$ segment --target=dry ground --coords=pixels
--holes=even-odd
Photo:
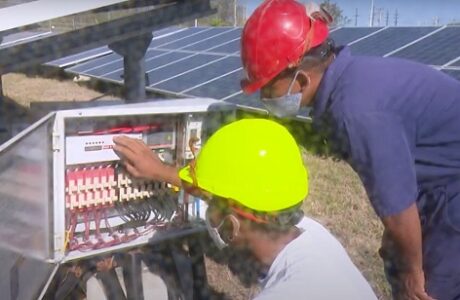
[[[305,154],[305,159],[309,168],[310,178],[310,195],[304,206],[306,214],[315,218],[328,227],[341,241],[354,261],[369,281],[378,295],[382,299],[389,299],[389,290],[383,276],[382,265],[377,254],[382,227],[370,207],[358,178],[350,168],[344,163]],[[26,110],[30,102],[39,101],[85,101],[97,99],[114,99],[114,96],[104,95],[70,81],[58,81],[53,79],[29,78],[20,74],[9,74],[3,77],[3,84],[6,97],[14,101]],[[232,299],[248,299],[253,290],[243,288],[227,268],[208,260],[209,272],[209,282],[218,290],[224,292]]]

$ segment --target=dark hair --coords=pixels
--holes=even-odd
[[[251,228],[269,234],[281,234],[285,233],[298,223],[304,217],[304,213],[301,209],[301,203],[289,208],[276,212],[270,213],[254,210],[246,207],[233,200],[214,196],[212,200],[209,202],[209,206],[219,209],[224,215],[233,214],[239,218],[239,219],[250,223]],[[233,210],[232,207],[250,214],[254,216],[255,218],[266,221],[268,223],[263,223],[252,220],[240,215],[237,211]]]
[[[268,223],[259,223],[249,220],[251,223],[251,227],[255,230],[263,232],[263,233],[276,235],[283,234],[287,232],[294,226],[299,223],[304,216],[304,212],[300,208],[298,205],[297,207],[286,210],[269,216],[269,220]]]

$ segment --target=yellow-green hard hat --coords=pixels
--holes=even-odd
[[[304,200],[308,193],[308,180],[307,171],[303,163],[299,147],[287,129],[273,121],[262,119],[244,119],[232,123],[221,128],[212,135],[202,148],[196,160],[195,167],[196,182],[199,188],[221,197],[234,200],[246,207],[261,212],[274,212],[295,206]],[[179,171],[180,178],[187,183],[194,183],[190,174],[190,165]]]

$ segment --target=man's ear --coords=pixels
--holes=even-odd
[[[230,243],[231,242],[234,241],[238,236],[240,232],[240,221],[233,215],[229,215],[228,218],[229,222],[231,222],[232,227],[231,234],[228,238]]]
[[[298,72],[297,79],[301,87],[301,91],[303,92],[311,83],[311,75],[307,72],[303,70],[301,70]]]

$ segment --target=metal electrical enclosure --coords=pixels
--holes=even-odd
[[[132,178],[119,162],[119,158],[112,149],[114,136],[122,135],[141,140],[164,161],[180,167],[184,165],[195,156],[207,136],[224,124],[234,120],[234,107],[221,101],[194,98],[177,100],[162,100],[143,103],[52,112],[0,147],[0,249],[44,264],[48,276],[52,271],[52,266],[101,254],[120,251],[146,244],[157,231],[173,223],[178,227],[188,222],[192,214],[199,215],[199,208],[192,202],[197,200],[193,198],[188,199],[174,187],[160,182],[148,182]]]

